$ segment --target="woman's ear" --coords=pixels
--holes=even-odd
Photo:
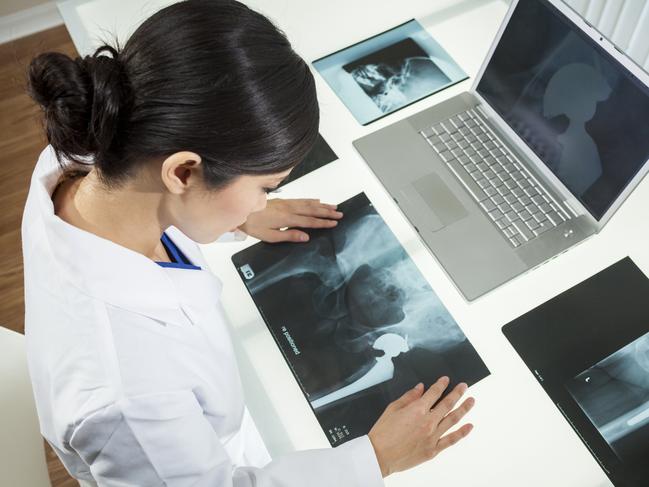
[[[183,194],[189,187],[198,183],[201,178],[200,170],[201,158],[198,154],[188,151],[181,151],[171,155],[164,160],[161,167],[161,177],[164,184],[172,194]]]

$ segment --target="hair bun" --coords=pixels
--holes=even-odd
[[[126,76],[122,65],[118,58],[119,52],[111,46],[105,45],[97,49],[92,56],[73,59],[64,54],[51,52],[41,54],[33,59],[29,67],[29,92],[33,99],[42,106],[45,116],[45,128],[48,140],[59,157],[64,156],[71,161],[84,162],[81,158],[94,155],[97,164],[101,165],[102,157],[110,148],[131,104]]]

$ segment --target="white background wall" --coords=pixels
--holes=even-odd
[[[11,14],[34,7],[43,4],[50,3],[50,0],[0,0],[0,16],[3,16]]]
[[[649,0],[564,0],[583,16],[603,34],[641,66],[649,72]]]

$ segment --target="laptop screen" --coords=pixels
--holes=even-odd
[[[520,0],[477,87],[478,92],[582,203],[597,220],[601,218],[649,158],[649,89],[555,8],[545,0]]]

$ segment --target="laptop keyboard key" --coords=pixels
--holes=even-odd
[[[527,220],[525,223],[530,230],[535,230],[533,229],[538,228],[539,224],[536,220],[537,219],[534,218]]]
[[[485,193],[471,177],[459,162],[454,160],[446,164],[449,168],[462,183],[472,196],[475,200],[479,202],[487,199],[487,195]]]
[[[547,214],[548,213],[552,211],[553,211],[551,206],[549,203],[545,202],[539,205],[539,206],[541,210],[542,211]]]
[[[432,127],[427,127],[419,131],[425,138],[429,138],[435,135],[437,135]]]
[[[532,197],[538,194],[538,191],[532,186],[530,185],[524,188],[524,190],[525,194],[531,198]]]
[[[529,229],[527,225],[521,220],[517,220],[512,222],[512,224],[517,230],[524,238],[525,240],[529,240],[535,236],[531,229]]]
[[[528,219],[532,218],[532,214],[526,209],[524,209],[519,212],[518,212],[520,216],[523,221],[530,220]]]
[[[451,152],[447,150],[439,153],[440,156],[444,162],[448,162],[454,159],[456,159],[455,158]]]
[[[510,211],[509,212],[505,214],[506,218],[511,222],[513,222],[519,219],[518,214],[517,216],[516,212]]]
[[[538,213],[533,214],[533,218],[538,222],[543,222],[541,221],[547,220],[545,214],[539,211]]]
[[[489,199],[483,200],[480,204],[482,207],[487,213],[495,209],[496,209],[496,205]]]
[[[505,202],[504,198],[501,195],[497,194],[492,197],[492,201],[497,205],[499,205]]]
[[[550,229],[555,227],[548,221],[543,221],[545,222],[540,223],[538,227],[537,228],[533,230],[534,235],[537,236],[541,235],[541,234]]]
[[[510,243],[515,247],[517,247],[521,245],[521,239],[520,239],[516,236],[509,238]]]
[[[491,186],[490,182],[486,179],[485,178],[481,178],[476,181],[478,185],[481,189],[485,190],[484,189]]]
[[[496,208],[488,213],[489,215],[494,221],[497,220],[501,219],[503,217],[503,213],[498,209]]]
[[[518,201],[516,197],[513,194],[509,193],[503,196],[506,202],[510,204],[510,205]],[[507,187],[507,182],[505,182],[505,186]]]
[[[549,221],[554,225],[558,225],[564,221],[562,217],[557,213],[553,210],[549,212],[546,215]]]
[[[518,213],[520,213],[524,208],[524,206],[520,203],[521,202],[517,200],[513,203],[512,204],[512,209]]]

